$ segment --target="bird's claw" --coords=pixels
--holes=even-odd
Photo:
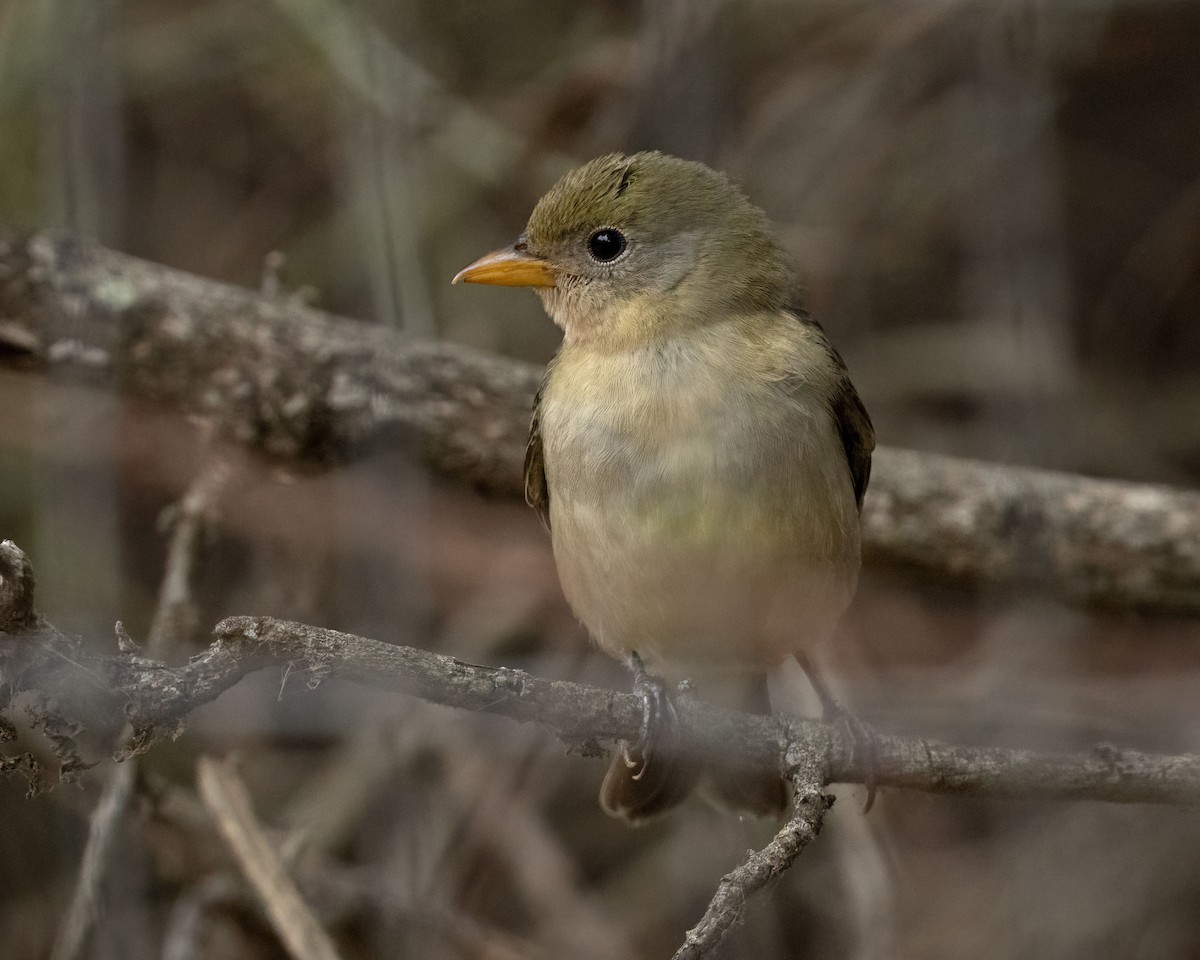
[[[853,745],[863,773],[863,782],[867,789],[867,794],[863,807],[863,814],[868,813],[872,808],[876,799],[879,776],[879,736],[872,727],[835,701],[830,700],[824,707],[823,720],[829,724],[841,726],[846,732]]]
[[[636,770],[631,779],[639,780],[643,775],[653,756],[660,751],[664,744],[678,739],[679,720],[675,704],[668,685],[662,678],[652,675],[647,671],[641,658],[635,651],[630,655],[630,663],[633,670],[633,693],[641,699],[642,715],[638,739],[633,744],[622,740],[621,749],[623,761],[630,770]]]
[[[870,811],[874,803],[878,785],[879,763],[879,738],[874,729],[844,707],[836,700],[813,660],[802,652],[795,655],[797,660],[807,676],[822,705],[822,718],[826,723],[843,726],[854,746],[856,754],[861,752],[863,779],[867,794],[863,809],[864,814]]]

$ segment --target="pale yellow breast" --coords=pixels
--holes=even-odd
[[[762,665],[832,630],[853,589],[858,563],[858,521],[846,461],[819,383],[781,385],[782,374],[804,362],[777,355],[797,345],[742,337],[737,330],[716,328],[639,351],[604,352],[565,348],[556,363],[543,396],[541,417],[555,553],[564,592],[600,645],[617,655],[636,649],[669,674]]]

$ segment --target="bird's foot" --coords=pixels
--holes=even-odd
[[[879,773],[879,738],[874,728],[835,701],[831,701],[824,707],[822,719],[827,723],[840,726],[844,729],[852,742],[863,773],[863,782],[867,789],[867,794],[863,807],[863,814],[868,813],[873,807],[877,792]]]
[[[622,741],[621,748],[622,756],[627,767],[633,771],[632,777],[635,781],[641,778],[654,755],[665,751],[668,747],[677,743],[680,735],[677,709],[668,684],[661,678],[648,673],[638,653],[634,650],[629,657],[634,676],[632,692],[640,698],[642,705],[642,717],[638,740],[634,742]]]
[[[796,657],[822,704],[822,719],[829,724],[843,726],[854,745],[855,753],[860,755],[864,784],[867,788],[867,795],[863,808],[864,814],[870,811],[875,801],[879,774],[879,738],[875,730],[837,701],[815,664],[808,656],[801,654]]]

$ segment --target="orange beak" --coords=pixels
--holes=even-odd
[[[461,282],[509,286],[552,287],[556,285],[556,273],[548,262],[530,254],[523,249],[523,243],[487,254],[457,273],[452,280],[454,284]]]

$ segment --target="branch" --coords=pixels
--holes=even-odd
[[[197,616],[192,595],[199,559],[206,536],[215,519],[219,497],[228,480],[230,465],[226,460],[213,457],[206,462],[200,473],[180,500],[163,511],[159,518],[159,529],[171,531],[163,577],[156,606],[146,642],[147,656],[161,659],[173,648],[179,647],[190,638],[195,630]]]
[[[327,459],[351,456],[364,444],[405,438],[438,470],[496,494],[521,495],[521,465],[531,402],[541,372],[537,367],[449,344],[408,341],[382,328],[337,318],[292,302],[229,287],[90,245],[44,234],[19,241],[0,233],[0,363],[22,367],[67,369],[188,412],[212,416],[240,441],[281,456]],[[1200,494],[885,448],[878,450],[864,517],[866,556],[873,562],[902,566],[956,581],[1019,585],[1046,590],[1078,604],[1200,613]]]
[[[637,739],[641,720],[640,702],[635,696],[564,681],[545,680],[516,669],[471,665],[451,657],[322,628],[263,617],[231,617],[216,626],[212,645],[177,668],[125,652],[97,657],[32,614],[20,630],[0,633],[0,674],[12,699],[26,690],[55,705],[52,719],[78,727],[86,716],[129,721],[135,733],[118,758],[143,751],[163,735],[177,736],[188,713],[216,698],[248,674],[271,665],[306,668],[313,683],[332,677],[382,688],[445,705],[537,723],[590,754],[602,753],[598,741]],[[1200,756],[1160,756],[1099,745],[1089,753],[1063,754],[950,744],[919,738],[879,735],[877,744],[878,784],[930,792],[1018,798],[1073,799],[1200,805]],[[679,706],[683,723],[697,750],[736,754],[742,762],[780,771],[789,765],[790,750],[823,757],[826,782],[863,782],[865,770],[856,753],[856,738],[842,724],[737,713],[686,701]],[[18,547],[6,540],[0,547],[0,590],[28,565]]]
[[[771,881],[780,877],[820,832],[825,815],[832,806],[834,797],[824,793],[820,758],[810,754],[799,753],[789,776],[794,789],[792,815],[783,827],[763,850],[751,852],[743,863],[722,878],[706,912],[697,925],[687,932],[683,946],[674,954],[673,960],[696,960],[709,954],[740,921],[747,899]]]
[[[864,553],[867,560],[916,569],[935,576],[975,583],[1012,583],[1048,590],[1075,604],[1200,614],[1200,494],[1168,487],[1107,480],[910,451],[880,449],[864,513]]]
[[[123,765],[112,771],[91,818],[88,837],[71,903],[61,926],[53,949],[52,960],[74,960],[83,955],[88,935],[99,913],[104,881],[114,854],[133,791],[136,768],[132,763]]]
[[[602,754],[598,740],[635,739],[640,732],[641,706],[637,697],[568,682],[542,679],[518,670],[471,665],[449,657],[325,629],[268,618],[232,617],[217,625],[213,644],[178,668],[135,655],[127,642],[115,655],[96,656],[37,616],[33,602],[33,574],[26,557],[10,540],[0,543],[0,683],[9,699],[0,705],[0,727],[12,729],[2,712],[29,693],[35,720],[48,729],[81,729],[83,716],[100,717],[108,727],[126,719],[135,731],[117,759],[143,751],[164,734],[177,735],[187,714],[214,699],[249,673],[270,665],[305,668],[312,684],[331,676],[392,690],[437,703],[541,724],[590,755]],[[818,833],[831,801],[823,789],[830,782],[862,782],[865,772],[856,751],[859,738],[847,725],[719,711],[685,698],[678,707],[690,750],[738,756],[738,763],[786,772],[795,787],[792,817],[774,839],[723,878],[704,917],[688,934],[675,960],[692,960],[709,955],[740,920],[745,900],[787,870]],[[1055,755],[1008,749],[968,747],[921,739],[875,735],[873,780],[877,785],[980,796],[1166,803],[1200,806],[1200,755],[1156,756],[1102,745],[1085,754]],[[205,799],[295,957],[332,957],[333,946],[307,911],[254,826],[244,793],[214,761],[201,761],[200,780]],[[72,743],[63,770],[81,765]],[[20,766],[0,757],[0,772]]]

